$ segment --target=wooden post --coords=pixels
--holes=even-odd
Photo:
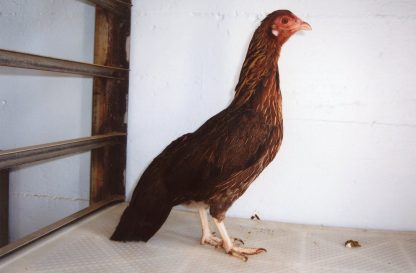
[[[9,170],[5,169],[1,170],[0,171],[0,247],[2,247],[8,244],[9,242]]]
[[[128,80],[107,79],[101,78],[94,78],[93,95],[93,108],[92,135],[114,132],[127,132],[127,127],[125,122],[128,87]],[[117,15],[97,6],[96,11],[95,50],[94,63],[100,65],[128,68],[129,66],[126,56],[126,41],[130,31],[130,18]],[[91,182],[90,203],[92,204],[110,197],[114,195],[125,195],[124,177],[126,154],[126,143],[114,147],[106,147],[92,151],[91,158]]]

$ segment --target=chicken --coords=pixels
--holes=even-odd
[[[224,225],[225,214],[232,204],[239,198],[262,171],[275,157],[281,144],[283,135],[282,100],[279,83],[278,61],[282,46],[296,31],[312,29],[309,24],[301,20],[288,10],[277,10],[268,15],[254,33],[240,74],[239,81],[235,89],[235,97],[228,107],[208,120],[194,132],[183,135],[166,147],[151,163],[144,172],[135,189],[130,203],[124,212],[118,225],[111,239],[118,241],[148,241],[162,226],[173,207],[180,204],[190,205],[198,209],[202,227],[201,243],[221,247],[229,254],[247,261],[247,255],[262,253],[265,248],[244,248],[233,244]],[[219,232],[220,238],[213,235],[208,226],[207,208]]]

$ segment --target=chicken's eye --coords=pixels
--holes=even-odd
[[[290,21],[289,20],[287,17],[283,17],[285,18],[282,18],[281,22],[283,23],[281,24],[286,24]]]

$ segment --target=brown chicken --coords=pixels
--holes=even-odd
[[[273,159],[277,153],[281,144],[283,134],[282,101],[279,83],[278,60],[282,45],[295,33],[300,30],[311,30],[310,25],[301,20],[288,10],[277,10],[268,15],[256,30],[250,43],[235,91],[235,97],[228,107],[208,120],[195,132],[183,135],[165,148],[151,163],[141,177],[135,189],[130,203],[124,212],[118,225],[111,239],[118,241],[147,241],[156,233],[165,221],[173,206],[181,204],[190,205],[198,208],[202,226],[202,234],[201,243],[221,247],[229,254],[247,261],[247,256],[265,251],[263,248],[246,248],[235,246],[228,235],[223,222],[227,209],[241,196],[260,173]],[[215,237],[210,231],[206,212],[208,208],[222,238]]]

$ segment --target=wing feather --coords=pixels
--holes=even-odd
[[[223,111],[211,118],[193,133],[187,134],[172,142],[159,156],[155,158],[146,171],[163,176],[163,180],[176,204],[190,200],[203,200],[216,191],[223,190],[232,183],[236,183],[241,177],[254,177],[246,173],[254,172],[254,168],[258,168],[259,161],[261,165],[267,154],[267,148],[271,140],[276,127],[264,123],[262,118],[254,111],[245,109],[240,109],[233,111]]]

